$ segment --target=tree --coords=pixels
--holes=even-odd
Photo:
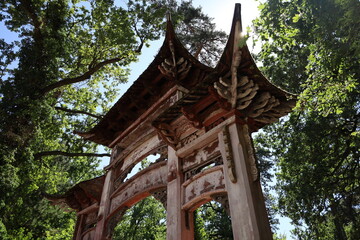
[[[148,197],[139,202],[133,206],[128,210],[126,212],[119,223],[115,229],[113,236],[113,239],[124,239],[135,240],[139,239],[156,240],[166,240],[166,212],[164,208],[160,202],[152,197]]]
[[[214,201],[210,201],[199,208],[194,212],[195,224],[195,240],[212,240],[218,239],[229,240],[233,239],[233,236],[230,216],[228,215],[220,203]]]
[[[176,26],[177,35],[193,56],[203,63],[213,67],[216,64],[220,58],[227,39],[227,34],[223,31],[217,30],[212,18],[202,12],[201,7],[194,7],[192,4],[192,0],[188,1],[183,1],[179,4],[170,4],[171,8],[171,11],[175,13],[173,18]]]
[[[359,169],[360,129],[359,120],[360,40],[360,23],[357,15],[360,10],[360,2],[353,0],[331,0],[317,1],[313,0],[289,1],[270,0],[260,6],[262,14],[256,22],[256,31],[262,42],[262,52],[256,57],[264,63],[263,71],[278,85],[299,94],[299,101],[296,109],[289,117],[281,120],[279,124],[270,126],[258,135],[259,146],[272,153],[278,170],[276,187],[278,194],[278,205],[280,213],[291,218],[295,226],[294,235],[301,239],[355,239],[360,235],[359,212],[360,200]]]
[[[129,1],[127,6],[117,6],[111,1],[73,1],[61,0],[47,1],[25,0],[18,1],[14,0],[0,3],[0,19],[10,31],[16,32],[20,38],[12,42],[1,39],[0,68],[1,72],[0,99],[0,168],[1,176],[0,185],[1,193],[0,199],[1,231],[7,234],[3,238],[36,239],[59,238],[71,235],[74,222],[74,215],[65,213],[58,209],[54,209],[43,197],[43,192],[52,193],[64,191],[75,183],[101,174],[96,168],[98,161],[96,151],[96,146],[72,135],[73,130],[83,130],[93,125],[98,120],[95,116],[107,111],[109,103],[114,99],[119,83],[124,82],[128,73],[126,66],[135,59],[147,41],[159,38],[165,9],[156,9],[151,3],[140,1]]]

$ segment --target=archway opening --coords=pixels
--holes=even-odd
[[[152,164],[157,162],[163,160],[160,154],[156,154],[154,155],[150,155],[145,158],[134,165],[130,168],[128,173],[124,179],[123,182],[125,182],[130,178],[136,174]]]
[[[120,222],[116,226],[113,233],[112,238],[114,240],[120,240],[124,239],[131,240],[166,240],[166,211],[164,207],[161,202],[150,196],[140,201],[133,206],[125,212]]]
[[[221,203],[212,200],[204,204],[194,211],[195,234],[195,240],[216,240],[220,239],[225,240],[233,240],[233,235],[232,231],[231,218]]]

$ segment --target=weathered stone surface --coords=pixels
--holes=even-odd
[[[154,164],[138,173],[131,178],[118,188],[111,196],[111,202],[110,213],[120,208],[125,204],[129,204],[130,206],[143,198],[142,195],[146,196],[150,195],[150,192],[156,189],[166,187],[167,181],[167,168],[166,161]]]
[[[183,204],[185,208],[192,208],[190,207],[197,204],[195,203],[201,202],[205,198],[209,199],[211,195],[216,193],[225,192],[225,183],[224,179],[223,166],[215,166],[200,173],[191,178],[182,184],[184,189]]]
[[[208,145],[197,150],[194,150],[193,153],[182,159],[182,167],[184,172],[190,170],[190,169],[203,164],[207,162],[212,159],[218,155],[220,155],[220,153],[217,140],[208,144]]]

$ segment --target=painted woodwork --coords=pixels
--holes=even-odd
[[[166,209],[167,240],[194,240],[194,226],[193,211],[203,204],[212,200],[220,202],[226,211],[231,216],[234,239],[241,240],[273,239],[264,203],[251,133],[287,114],[295,106],[296,96],[282,90],[271,84],[261,73],[255,64],[241,34],[240,4],[236,4],[231,31],[223,54],[215,68],[207,67],[190,55],[177,38],[169,18],[164,43],[151,64],[97,125],[88,132],[78,134],[88,140],[105,145],[112,149],[112,156],[103,176],[79,183],[62,195],[58,196],[51,195],[47,196],[53,203],[77,211],[77,221],[73,238],[78,240],[91,239],[102,240],[111,238],[113,230],[127,209],[146,197],[151,196],[160,201]],[[128,176],[135,165],[151,154],[156,154],[160,156],[156,162],[132,176]]]
[[[111,194],[111,205],[110,212],[116,211],[117,209],[122,207],[124,204],[128,204],[130,206],[142,199],[142,195],[150,195],[150,192],[156,189],[166,186],[167,182],[167,174],[168,176],[166,160],[152,165],[135,175],[127,181],[120,185],[118,189]]]
[[[183,190],[184,191],[183,198],[183,208],[188,209],[195,210],[199,206],[209,201],[212,195],[226,192],[225,187],[224,175],[223,170],[223,166],[215,166],[204,171],[192,177],[182,184]],[[198,206],[195,209],[194,206]]]

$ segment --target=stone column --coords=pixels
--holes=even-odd
[[[167,199],[167,240],[190,240],[194,239],[194,231],[193,214],[186,211],[182,210],[182,204],[183,194],[181,185],[183,181],[183,175],[181,171],[181,166],[180,161],[176,154],[175,150],[169,146],[168,149],[168,164],[167,162],[168,170]]]
[[[103,187],[98,213],[98,219],[96,227],[95,237],[94,240],[102,240],[106,239],[106,234],[105,221],[110,209],[110,196],[112,192],[113,182],[113,170],[111,167],[108,172],[106,174],[105,181]]]
[[[77,221],[75,226],[75,230],[73,238],[75,240],[81,240],[83,231],[84,224],[84,220],[85,216],[84,215],[80,215],[78,216],[77,217]]]
[[[220,150],[223,158],[224,166],[225,184],[227,192],[231,217],[234,240],[268,240],[272,239],[272,235],[265,207],[265,203],[263,197],[254,158],[251,154],[254,154],[250,136],[249,135],[247,125],[241,125],[235,122],[225,127],[223,131],[219,133],[219,138]]]

